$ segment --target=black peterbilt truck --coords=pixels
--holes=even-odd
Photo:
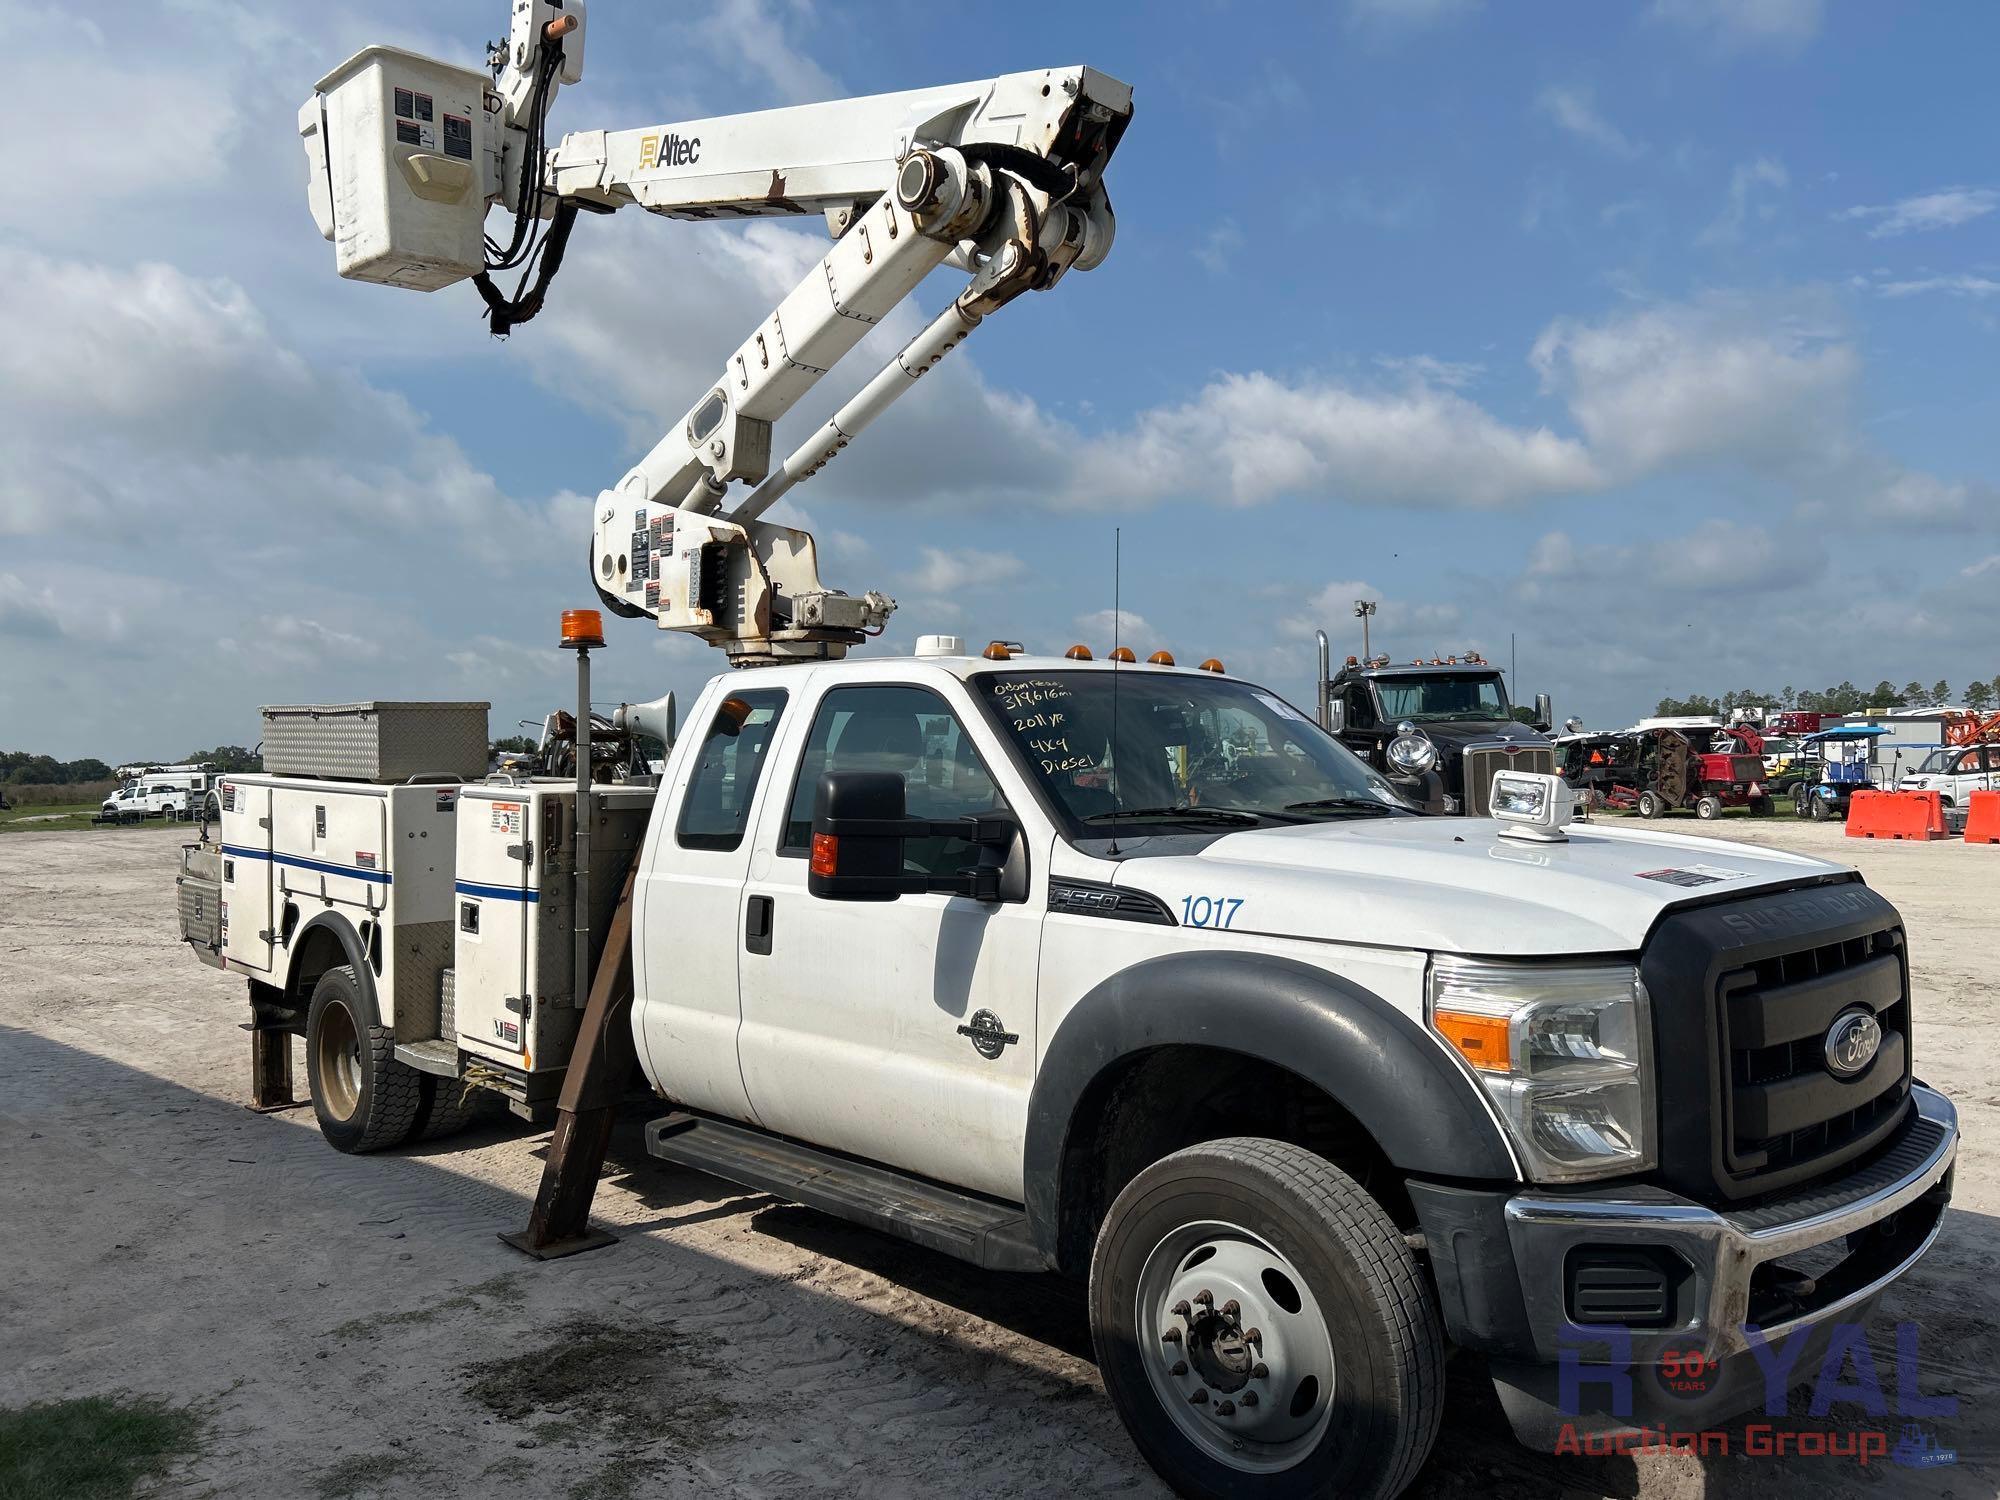
[[[1532,726],[1515,720],[1503,673],[1475,653],[1393,664],[1382,654],[1364,661],[1350,655],[1335,673],[1326,634],[1320,631],[1318,716],[1321,726],[1397,785],[1413,802],[1431,812],[1486,815],[1493,774],[1503,769],[1552,775],[1556,768],[1548,695],[1536,695]]]

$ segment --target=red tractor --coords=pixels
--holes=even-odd
[[[1636,805],[1641,817],[1656,817],[1677,809],[1690,808],[1703,820],[1716,818],[1726,806],[1747,806],[1753,815],[1769,815],[1774,803],[1765,785],[1762,735],[1745,723],[1722,730],[1707,731],[1660,728],[1642,732],[1637,768],[1640,784]],[[1698,737],[1707,737],[1706,749],[1697,744]]]

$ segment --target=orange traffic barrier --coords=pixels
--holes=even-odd
[[[1858,791],[1852,794],[1846,824],[1847,836],[1904,840],[1936,840],[1947,836],[1940,795],[1936,792]]]
[[[1977,790],[1970,794],[1964,838],[1967,843],[2000,844],[2000,790]]]

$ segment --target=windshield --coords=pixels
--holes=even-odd
[[[1497,676],[1483,675],[1454,676],[1435,674],[1377,677],[1373,679],[1383,722],[1506,721],[1511,716],[1501,680]]]
[[[1132,670],[976,675],[969,684],[1049,802],[1076,827],[1110,834],[1147,823],[1172,832],[1410,814],[1414,810],[1387,782],[1295,708],[1269,693],[1232,680]],[[1116,680],[1117,734],[1113,735],[1114,675]]]

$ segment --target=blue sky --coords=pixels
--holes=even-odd
[[[1379,598],[1376,643],[1399,655],[1520,645],[1520,684],[1596,724],[1626,723],[1665,693],[2000,675],[1999,178],[1992,153],[1989,73],[2000,25],[1992,7],[1722,0],[1532,7],[1446,0],[1067,7],[997,26],[989,13],[909,3],[706,0],[669,8],[596,0],[583,83],[558,101],[553,129],[621,128],[1084,61],[1134,85],[1137,116],[1108,174],[1120,235],[1105,266],[1010,306],[840,462],[792,494],[832,584],[903,601],[882,650],[934,629],[1045,646],[1108,645],[1112,528],[1123,527],[1127,634],[1309,696],[1312,629],[1352,647],[1352,599]],[[696,399],[725,355],[826,247],[815,221],[731,229],[626,215],[582,221],[546,313],[503,345],[487,339],[469,286],[428,296],[339,281],[306,212],[294,114],[320,72],[373,40],[473,63],[507,18],[500,2],[265,9],[217,0],[102,6],[62,19],[0,0],[0,21],[35,47],[23,117],[76,122],[38,140],[0,214],[0,267],[13,304],[0,379],[0,744],[115,760],[253,738],[259,702],[422,696],[491,698],[496,734],[567,697],[567,662],[548,646],[560,608],[593,601],[581,566],[588,503]],[[693,690],[720,656],[621,620],[598,677],[607,698]],[[854,356],[778,435],[788,450],[914,326],[915,310]],[[122,111],[75,121],[75,98],[119,98]],[[938,307],[959,284],[944,270],[915,299]]]

